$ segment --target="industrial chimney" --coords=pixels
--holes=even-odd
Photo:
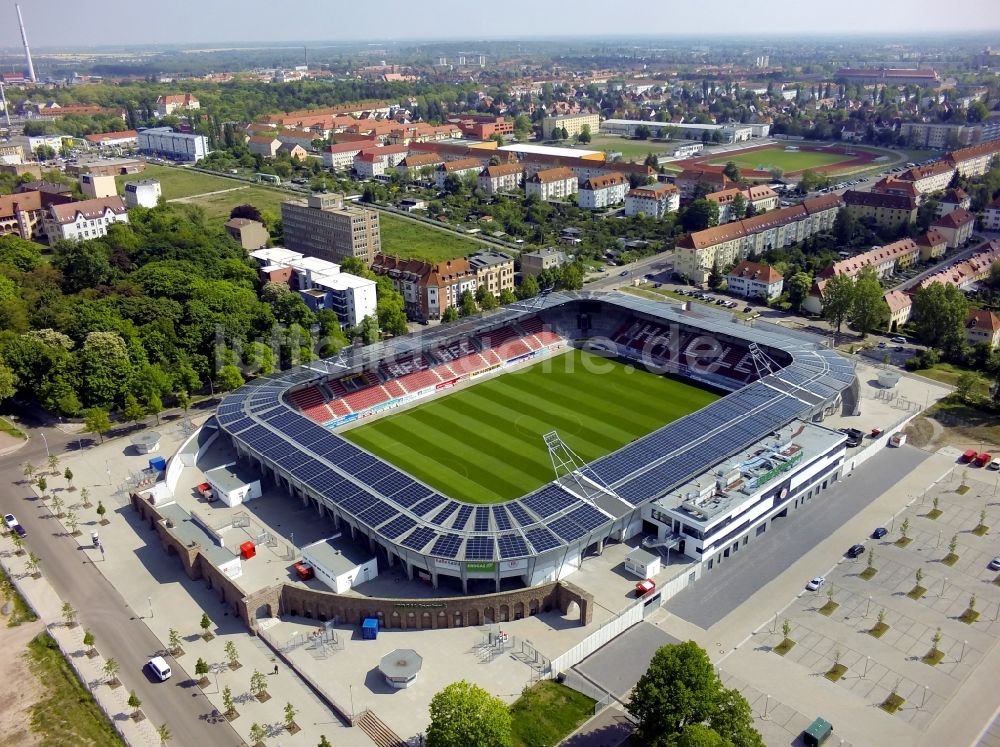
[[[20,6],[16,4],[15,6],[18,18],[27,65],[27,75],[31,82],[37,83],[37,79],[35,73],[31,56],[25,28],[21,12]]]

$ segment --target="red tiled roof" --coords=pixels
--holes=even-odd
[[[784,279],[783,275],[770,265],[764,263],[760,263],[744,260],[737,265],[729,272],[728,277],[734,277],[745,278],[759,281],[770,285]]]
[[[577,175],[570,169],[565,167],[557,167],[552,169],[540,170],[530,179],[531,182],[540,183],[563,181],[570,179],[575,180]]]
[[[992,333],[1000,331],[1000,318],[990,310],[986,309],[971,309],[968,313],[966,324],[966,328],[986,330]]]
[[[126,131],[118,132],[98,133],[85,135],[85,139],[89,142],[94,143],[98,143],[107,140],[115,140],[129,138],[134,139],[138,139],[138,132],[134,130],[128,130]]]
[[[622,184],[626,182],[626,178],[623,174],[616,172],[595,176],[588,179],[584,182],[582,190],[592,190],[601,189]]]
[[[912,307],[912,298],[907,294],[897,290],[891,290],[884,294],[884,300],[892,314],[903,310],[908,307]]]
[[[100,198],[50,206],[50,210],[54,219],[61,224],[66,224],[76,221],[78,214],[87,219],[103,216],[108,209],[117,214],[123,214],[128,211],[121,197],[117,196],[110,197]]]
[[[952,229],[956,229],[964,226],[974,221],[976,217],[967,210],[963,208],[957,208],[935,221],[932,226]]]

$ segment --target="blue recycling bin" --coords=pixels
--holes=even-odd
[[[160,471],[166,470],[166,460],[161,456],[150,458],[149,463],[150,468]]]
[[[379,628],[379,619],[370,617],[363,620],[362,629],[362,638],[365,640],[373,640],[377,639]]]

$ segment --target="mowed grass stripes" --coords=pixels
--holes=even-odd
[[[718,398],[716,394],[693,385],[659,376],[575,349],[562,355],[462,390],[401,413],[376,420],[343,433],[345,437],[454,498],[475,503],[496,503],[516,498],[551,480],[555,476],[541,435],[554,429],[585,462],[598,458],[667,423],[706,406]]]

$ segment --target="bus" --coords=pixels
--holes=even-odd
[[[254,175],[257,182],[264,182],[277,185],[281,185],[281,180],[279,176],[272,174],[258,173]]]

